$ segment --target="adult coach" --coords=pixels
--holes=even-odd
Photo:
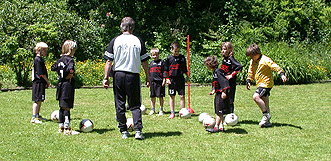
[[[128,108],[132,114],[134,125],[135,135],[135,139],[144,139],[142,132],[142,119],[140,107],[141,105],[141,92],[140,77],[141,63],[143,67],[146,75],[146,81],[149,81],[148,67],[148,63],[147,61],[150,57],[146,50],[144,42],[139,38],[131,34],[135,28],[134,21],[131,17],[124,17],[121,22],[120,29],[121,27],[122,34],[112,39],[110,43],[105,52],[103,57],[107,60],[105,66],[105,76],[103,82],[103,86],[108,89],[109,83],[108,79],[109,75],[113,78],[113,86],[115,103],[116,111],[116,120],[119,122],[118,127],[122,134],[122,138],[124,139],[128,138],[129,134],[127,130],[125,113],[126,109],[125,104],[128,98]],[[112,67],[113,71],[111,74],[110,73]]]

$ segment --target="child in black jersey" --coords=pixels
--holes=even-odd
[[[66,40],[62,46],[62,55],[60,59],[53,65],[52,64],[51,70],[57,72],[59,77],[59,84],[58,82],[57,88],[56,99],[59,100],[59,104],[60,108],[59,113],[59,132],[62,133],[62,132],[66,135],[75,135],[79,134],[79,132],[72,130],[70,126],[70,111],[73,107],[74,103],[75,81],[74,76],[75,69],[74,68],[75,63],[73,58],[72,58],[74,53],[75,53],[77,45],[75,41],[70,40]]]
[[[214,101],[214,105],[216,116],[217,114],[215,127],[212,129],[207,129],[205,130],[212,133],[217,132],[224,132],[223,121],[224,120],[223,115],[225,114],[229,114],[230,110],[229,101],[229,96],[228,98],[230,86],[228,81],[225,76],[222,72],[220,68],[218,68],[219,62],[218,62],[216,57],[214,56],[208,56],[204,61],[204,63],[209,70],[213,70],[213,77],[212,92],[208,94],[212,95],[216,93]]]
[[[46,120],[38,113],[40,112],[41,104],[45,99],[45,88],[48,88],[50,85],[48,78],[47,70],[44,61],[42,57],[46,55],[48,47],[47,43],[42,42],[40,42],[36,44],[35,49],[36,55],[34,59],[34,65],[32,71],[32,82],[33,80],[32,89],[32,101],[34,101],[33,105],[32,106],[32,117],[30,121],[32,123],[41,123],[43,122],[39,119]]]
[[[150,87],[151,107],[151,110],[149,114],[150,115],[154,114],[155,112],[155,107],[156,97],[158,97],[160,102],[159,116],[163,115],[163,105],[164,101],[163,97],[165,96],[165,83],[164,62],[163,60],[159,59],[159,49],[155,48],[154,48],[150,50],[151,56],[154,60],[151,61],[149,67],[149,69],[150,81],[146,83],[148,84],[146,85]]]
[[[166,74],[169,79],[168,78],[167,84],[169,84],[170,106],[171,113],[169,118],[171,119],[175,117],[174,104],[175,106],[175,100],[176,90],[180,96],[180,104],[181,108],[185,108],[185,79],[183,75],[183,74],[187,74],[187,77],[186,81],[188,81],[189,80],[187,73],[186,58],[181,54],[179,54],[180,50],[180,44],[177,42],[173,42],[171,45],[171,49],[172,55],[170,55],[166,58],[165,63],[165,68]]]
[[[223,42],[221,46],[221,53],[223,57],[223,60],[220,68],[222,73],[223,73],[227,80],[229,80],[230,90],[229,88],[229,93],[228,97],[230,102],[230,113],[233,113],[234,111],[234,103],[236,87],[236,77],[237,73],[241,72],[242,68],[242,65],[234,58],[233,53],[233,46],[231,42]]]

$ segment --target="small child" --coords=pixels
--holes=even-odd
[[[228,97],[230,102],[230,113],[233,113],[234,111],[234,103],[236,87],[236,77],[237,73],[241,72],[242,68],[242,65],[234,58],[233,53],[233,46],[231,42],[223,42],[221,46],[221,51],[223,58],[223,60],[220,68],[222,72],[225,76],[228,81],[229,79],[229,82],[230,88]]]
[[[212,92],[208,94],[212,95],[216,93],[214,101],[214,106],[216,115],[216,120],[215,127],[212,129],[207,129],[205,130],[212,133],[219,132],[223,132],[225,131],[223,125],[224,118],[223,115],[225,114],[229,114],[230,112],[229,97],[228,97],[230,89],[229,81],[227,80],[225,76],[222,72],[220,68],[218,68],[219,62],[218,62],[216,57],[214,56],[208,56],[204,61],[205,66],[210,70],[214,70],[213,75]]]
[[[185,108],[185,79],[183,75],[185,73],[187,77],[186,81],[190,80],[189,79],[187,72],[186,60],[184,56],[178,52],[180,52],[180,44],[176,41],[171,44],[171,49],[172,55],[170,55],[166,58],[165,63],[165,68],[166,76],[170,79],[166,81],[168,85],[169,84],[170,106],[171,113],[169,117],[171,119],[175,117],[175,109],[174,111],[175,100],[176,90],[180,96],[180,106],[181,108]]]
[[[52,64],[51,70],[57,72],[59,77],[59,81],[57,87],[56,99],[59,100],[59,104],[60,108],[59,113],[59,126],[58,130],[60,133],[64,133],[66,135],[76,135],[80,133],[78,132],[73,130],[70,126],[70,111],[73,107],[74,103],[75,81],[74,76],[75,69],[74,68],[75,63],[73,58],[72,58],[76,50],[77,45],[75,41],[70,40],[66,40],[62,46],[62,52],[61,57],[53,66]]]
[[[48,46],[46,43],[42,42],[38,42],[35,47],[34,50],[35,48],[36,55],[34,59],[34,65],[32,71],[32,83],[33,81],[32,88],[32,101],[34,101],[33,105],[32,106],[32,117],[30,121],[31,123],[35,123],[39,124],[43,122],[39,120],[46,120],[38,113],[40,112],[41,104],[45,99],[45,88],[48,88],[50,85],[48,78],[48,75],[46,67],[44,61],[42,57],[46,56],[47,52]]]
[[[166,79],[165,81],[164,65],[164,61],[160,59],[159,58],[159,49],[155,48],[154,48],[150,50],[151,56],[154,60],[151,61],[150,64],[149,68],[150,80],[151,81],[147,82],[147,86],[150,86],[151,107],[151,110],[149,114],[150,115],[151,115],[155,113],[155,107],[156,97],[158,97],[160,102],[159,116],[163,115],[163,107],[164,101],[163,97],[165,96],[165,85]]]
[[[261,122],[259,123],[260,127],[269,127],[272,125],[270,122],[271,115],[270,117],[269,98],[270,92],[274,84],[273,80],[272,71],[271,73],[272,70],[276,72],[280,75],[283,82],[287,82],[287,79],[282,68],[273,61],[273,60],[266,56],[261,54],[261,52],[258,45],[257,44],[254,44],[250,45],[246,52],[246,56],[251,58],[250,59],[250,65],[248,70],[247,83],[247,89],[250,90],[251,83],[254,78],[258,87],[253,96],[253,98],[256,103],[260,108],[263,114],[263,116]]]

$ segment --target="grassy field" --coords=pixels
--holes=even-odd
[[[6,92],[1,92],[0,119],[0,160],[141,160],[280,160],[331,160],[331,117],[330,113],[331,103],[331,83],[322,83],[320,84],[275,86],[271,91],[270,104],[273,126],[269,128],[260,128],[258,124],[262,116],[261,112],[252,99],[253,90],[249,91],[243,86],[238,86],[235,104],[235,112],[239,118],[239,125],[232,127],[226,126],[226,133],[209,134],[198,120],[199,113],[206,112],[215,117],[213,106],[213,96],[208,95],[212,87],[191,87],[191,107],[196,111],[190,119],[181,119],[177,117],[169,121],[169,98],[165,96],[165,115],[159,117],[155,116],[143,115],[143,122],[146,139],[141,141],[136,139],[132,136],[125,140],[121,139],[115,118],[115,113],[112,89],[76,89],[75,106],[72,112],[72,127],[78,130],[80,120],[88,118],[94,122],[95,128],[91,133],[82,133],[76,136],[67,136],[57,133],[57,123],[48,120],[40,125],[30,123],[32,102],[30,90]],[[58,103],[55,99],[55,89],[46,89],[46,100],[42,105],[41,114],[49,119],[52,112],[58,109]],[[150,108],[148,88],[142,87],[142,100],[149,113]],[[176,112],[179,112],[179,99],[177,95],[176,100]],[[127,117],[131,117],[131,113],[127,111]]]

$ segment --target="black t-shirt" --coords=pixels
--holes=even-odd
[[[187,73],[186,59],[185,58],[183,55],[180,54],[177,56],[170,55],[166,58],[165,63],[165,70],[167,73],[168,71],[169,77],[179,77],[183,76],[184,73]]]
[[[242,68],[242,65],[232,56],[230,57],[225,57],[222,61],[222,63],[220,69],[221,69],[221,73],[225,75],[225,76],[228,75],[234,74],[234,78],[230,79],[230,81],[234,81],[235,83],[236,79],[235,80],[236,76],[236,73],[241,72]]]
[[[162,81],[164,77],[164,61],[160,59],[156,60],[152,60],[150,63],[149,67],[150,81]]]
[[[32,72],[32,80],[33,82],[44,83],[46,84],[46,81],[40,76],[45,75],[48,79],[48,75],[47,71],[43,58],[39,56],[36,56],[34,59],[34,64]]]
[[[217,93],[223,92],[227,92],[225,91],[230,88],[229,82],[225,77],[221,70],[221,68],[220,70],[219,68],[215,70],[213,74],[213,90],[214,88]]]
[[[75,69],[74,68],[75,63],[73,58],[69,56],[62,56],[56,63],[52,65],[51,70],[57,72],[59,77],[59,81],[62,82],[69,81],[65,79],[70,73],[74,73]]]

